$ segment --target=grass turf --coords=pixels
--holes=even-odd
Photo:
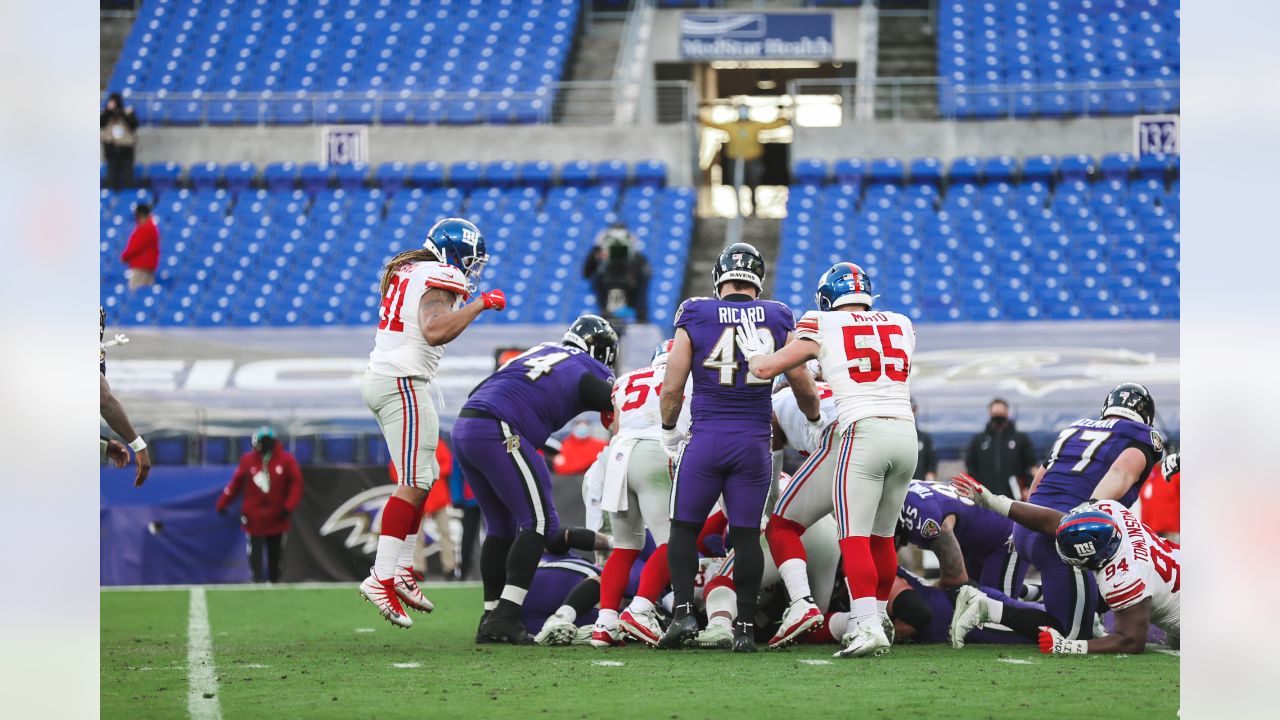
[[[909,716],[976,717],[1175,717],[1178,705],[1178,658],[1163,654],[1053,658],[1040,655],[1033,646],[971,646],[960,652],[941,646],[896,646],[887,658],[856,660],[831,659],[835,646],[805,646],[747,656],[711,651],[662,652],[635,645],[615,649],[478,646],[473,643],[480,602],[479,589],[436,586],[427,591],[438,609],[428,617],[416,613],[414,629],[394,629],[357,596],[354,584],[350,589],[285,589],[207,592],[222,717],[395,718],[515,717],[672,719],[787,716],[897,718]],[[188,592],[102,592],[101,718],[176,718],[187,716],[186,640]]]

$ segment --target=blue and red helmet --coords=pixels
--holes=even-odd
[[[469,292],[474,293],[476,289],[475,282],[480,275],[488,259],[484,238],[477,226],[469,221],[461,218],[446,218],[437,222],[428,232],[422,248],[433,251],[443,263],[450,265],[461,271],[466,279]]]
[[[1121,545],[1123,531],[1114,518],[1105,512],[1093,509],[1081,509],[1064,516],[1059,525],[1055,536],[1057,552],[1063,560],[1069,564],[1095,570],[1099,570],[1114,558]]]
[[[657,345],[650,364],[651,367],[665,364],[674,344],[674,340],[668,339],[662,341]]]
[[[874,298],[870,279],[858,265],[848,262],[841,262],[835,264],[821,276],[816,295],[816,299],[819,310],[829,311],[838,306],[849,304],[862,304],[872,308]]]

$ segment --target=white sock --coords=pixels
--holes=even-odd
[[[721,624],[727,627],[731,626],[733,620],[736,615],[736,592],[725,586],[718,586],[711,590],[705,597],[705,609],[709,619],[709,623]]]
[[[798,558],[792,558],[783,562],[778,569],[791,598],[796,599],[807,597],[812,594],[807,574],[807,562]]]
[[[398,563],[401,567],[407,567],[412,568],[414,565],[414,556],[419,536],[419,532],[413,532],[403,540]]]
[[[866,621],[879,622],[879,614],[876,604],[876,600],[874,596],[867,597],[853,598],[851,605],[851,613],[856,623],[860,624]]]
[[[577,616],[577,611],[569,605],[562,605],[553,615],[571,624],[575,623]]]
[[[527,594],[527,589],[508,584],[503,589],[501,595],[501,599],[507,600],[518,605],[522,605]]]
[[[607,629],[612,630],[618,626],[619,611],[615,610],[603,609],[598,612],[598,618],[597,623]]]
[[[850,619],[850,614],[846,612],[837,612],[831,614],[827,621],[829,630],[832,636],[839,641],[848,630]]]
[[[627,609],[633,613],[640,613],[653,610],[653,603],[645,597],[636,596],[631,601]]]
[[[484,611],[491,611],[495,609],[499,601],[484,601],[483,606]]]
[[[404,540],[383,534],[379,539],[373,569],[374,574],[378,579],[383,580],[393,577],[401,555],[400,555]]]
[[[989,620],[991,623],[1001,623],[1002,620],[1004,604],[1001,602],[992,598],[985,598]]]
[[[888,614],[887,609],[888,601],[882,601],[877,599],[876,603],[878,612],[880,615],[887,616]]]

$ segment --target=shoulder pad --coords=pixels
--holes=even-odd
[[[677,324],[686,310],[692,308],[697,302],[710,299],[705,297],[692,297],[683,301],[678,307],[673,317],[673,324]]]
[[[429,288],[437,288],[462,295],[467,295],[467,284],[464,276],[458,269],[446,264],[428,262],[423,264],[427,266],[426,271],[425,286]]]

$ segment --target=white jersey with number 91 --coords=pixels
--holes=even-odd
[[[461,272],[452,266],[432,261],[403,264],[395,273],[381,304],[374,348],[370,355],[369,368],[372,372],[389,377],[420,377],[433,380],[443,354],[443,346],[431,346],[423,336],[418,320],[419,305],[423,294],[430,288],[438,288],[454,294],[453,309],[457,308],[466,296],[466,282]]]
[[[859,420],[870,417],[913,419],[908,382],[912,357],[915,349],[915,332],[910,319],[900,313],[877,311],[856,312],[840,311],[810,311],[803,316],[796,327],[796,338],[816,341],[820,347],[818,357],[824,380],[833,390],[842,433]]]

